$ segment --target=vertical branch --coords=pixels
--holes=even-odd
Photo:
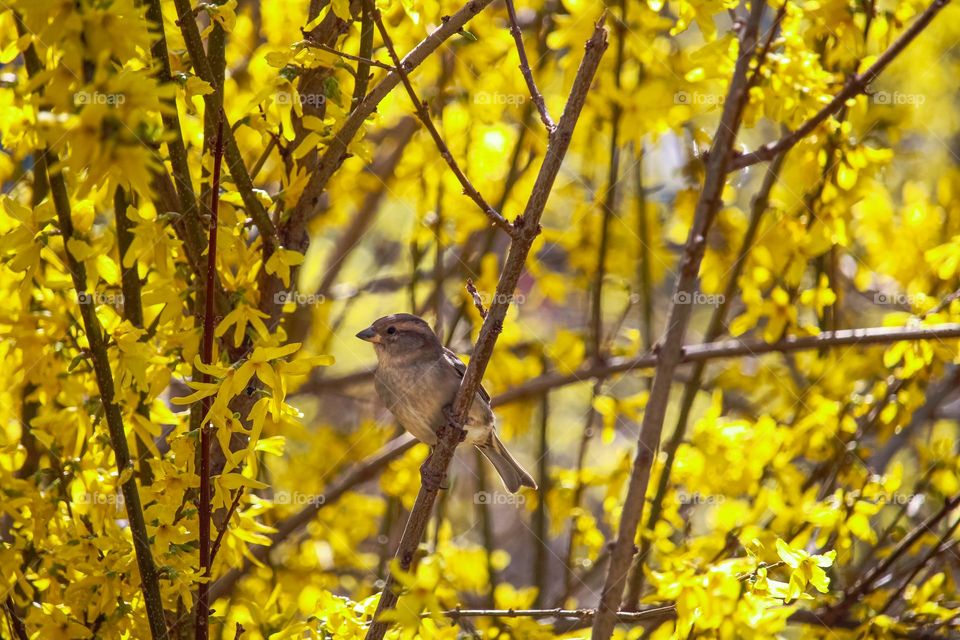
[[[644,412],[634,461],[618,533],[612,552],[593,630],[593,640],[608,640],[612,634],[620,604],[629,567],[635,551],[634,541],[642,513],[651,470],[660,439],[675,370],[683,356],[683,342],[692,311],[691,304],[678,304],[676,300],[691,300],[697,284],[699,268],[705,251],[706,235],[722,202],[721,197],[729,162],[748,96],[747,74],[756,48],[760,21],[766,2],[753,2],[749,19],[742,32],[738,57],[719,125],[707,159],[707,169],[703,187],[683,254],[665,334],[660,350],[648,402]]]
[[[483,323],[478,340],[456,397],[448,412],[448,423],[438,432],[438,443],[429,461],[425,464],[424,473],[434,477],[444,477],[462,433],[462,426],[477,392],[505,318],[511,296],[516,287],[533,243],[540,232],[540,219],[572,137],[574,129],[601,58],[608,44],[602,17],[589,40],[568,101],[555,132],[551,137],[543,163],[524,212],[517,220],[509,253],[498,283],[494,301]],[[439,489],[425,483],[421,487],[396,554],[400,570],[408,571],[421,540]],[[372,623],[366,636],[368,640],[381,640],[387,630],[387,625],[381,618],[383,613],[395,608],[399,597],[395,575],[391,572],[387,579]]]
[[[210,478],[211,470],[211,447],[212,431],[208,416],[213,398],[209,396],[203,399],[203,421],[200,433],[200,492],[198,509],[199,517],[199,547],[200,567],[206,580],[201,581],[198,588],[196,619],[196,639],[203,640],[208,637],[209,606],[208,599],[209,579],[211,575],[212,566],[211,543],[211,515],[212,502]],[[207,268],[205,287],[205,302],[202,344],[202,359],[207,366],[213,363],[214,332],[216,328],[214,298],[216,287],[216,263],[218,215],[220,176],[223,153],[223,117],[218,123],[214,155],[214,162],[212,175]],[[204,382],[212,382],[210,374],[203,374]]]
[[[266,246],[271,247],[277,243],[277,233],[275,227],[257,197],[242,155],[231,127],[227,122],[224,128],[224,153],[229,170],[245,208],[256,224]],[[203,96],[205,109],[224,118],[223,112],[219,110],[217,101],[218,85],[215,73],[205,52],[199,30],[189,0],[174,0],[177,12],[179,25],[195,72],[200,79],[210,84],[214,91]]]
[[[150,547],[147,529],[136,481],[136,473],[131,473],[132,461],[127,442],[121,409],[115,398],[115,387],[105,337],[95,309],[95,297],[88,292],[85,265],[76,259],[69,249],[68,240],[75,238],[68,193],[62,173],[48,173],[54,204],[63,238],[67,264],[78,296],[84,329],[89,344],[95,374],[120,477],[129,476],[121,487],[141,578],[141,584],[152,636],[155,640],[167,637],[159,578]],[[47,156],[51,166],[59,163],[56,154],[48,149]]]

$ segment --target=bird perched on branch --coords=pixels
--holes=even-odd
[[[444,347],[435,333],[423,319],[411,314],[400,313],[379,318],[369,327],[358,333],[357,337],[373,344],[379,363],[374,377],[377,393],[401,425],[416,438],[432,447],[437,444],[437,433],[448,421],[446,414],[456,395],[466,370],[466,365],[452,352]],[[475,397],[464,425],[464,441],[477,447],[494,466],[508,491],[516,493],[522,485],[537,489],[537,484],[507,450],[495,432],[495,421],[488,394],[481,386]]]

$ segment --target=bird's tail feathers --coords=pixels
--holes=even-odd
[[[513,493],[517,493],[521,486],[527,486],[537,490],[537,484],[532,477],[517,461],[509,452],[495,433],[492,433],[490,442],[478,447],[481,452],[494,466],[501,478],[507,490]]]

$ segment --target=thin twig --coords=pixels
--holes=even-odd
[[[900,37],[865,71],[850,78],[842,90],[835,95],[833,99],[812,117],[795,130],[776,141],[768,143],[751,152],[735,155],[727,167],[727,171],[735,171],[762,162],[770,160],[780,153],[792,147],[809,135],[830,116],[838,112],[848,100],[866,91],[868,87],[884,70],[930,23],[937,14],[948,4],[950,0],[934,0]]]
[[[555,133],[551,138],[543,163],[523,215],[518,218],[513,241],[496,290],[497,294],[480,330],[479,336],[459,389],[447,416],[449,422],[439,431],[437,445],[423,469],[424,478],[443,478],[463,433],[462,428],[502,328],[506,313],[533,243],[540,232],[540,220],[569,144],[594,76],[607,45],[606,32],[601,18],[586,45],[586,50],[567,103]],[[424,482],[418,494],[396,554],[401,570],[409,570],[429,519],[440,483]],[[381,640],[387,630],[387,623],[382,620],[382,613],[394,609],[399,598],[395,574],[391,572],[383,589],[375,616],[366,636],[368,640]]]
[[[396,70],[396,67],[376,60],[368,57],[360,56],[341,51],[322,43],[316,42],[308,39],[303,42],[310,48],[316,48],[336,55],[343,58],[363,63],[369,66],[373,66],[390,71]]]
[[[513,0],[505,0],[510,22],[510,31],[515,41],[520,62],[519,67],[540,117],[549,134],[552,134],[556,126],[549,114],[543,97],[536,84],[523,43],[522,34]]]
[[[487,318],[487,313],[480,295],[472,279],[467,279],[466,285],[466,289],[472,297],[473,303],[482,318]]]
[[[417,115],[431,136],[441,155],[462,186],[464,194],[476,203],[493,224],[512,236],[514,232],[513,226],[485,200],[460,168],[448,147],[434,124],[427,108],[416,94],[403,63],[399,57],[383,22],[379,9],[374,8],[372,13],[374,22],[378,29],[391,58],[394,62],[395,69],[408,94]]]
[[[210,553],[210,559],[211,567],[214,562],[226,532],[229,527],[229,523],[233,515],[236,512],[245,489],[241,486],[237,491],[233,500],[223,521],[222,526],[218,527],[218,531],[217,536],[212,546]]]

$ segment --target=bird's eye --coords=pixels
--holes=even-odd
[[[387,330],[387,334],[392,335],[396,334],[397,331],[395,327],[394,326],[390,326]]]

